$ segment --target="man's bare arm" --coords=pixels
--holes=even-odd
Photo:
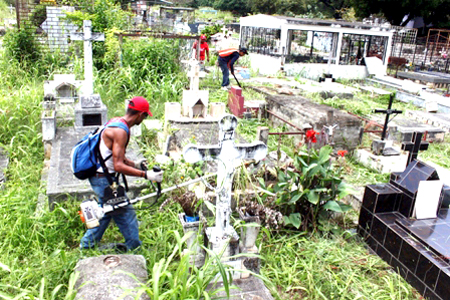
[[[141,170],[134,168],[134,162],[130,161],[125,157],[125,153],[128,136],[126,132],[122,129],[118,128],[111,128],[113,131],[108,132],[108,136],[112,138],[112,151],[114,166],[115,171],[123,174],[133,176],[140,177],[144,177],[146,173]]]

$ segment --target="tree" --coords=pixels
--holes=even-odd
[[[441,23],[448,22],[449,18],[450,0],[392,0],[388,1],[382,0],[348,0],[350,5],[353,6],[358,17],[366,17],[372,14],[383,14],[384,16],[391,24],[403,26],[416,17],[423,17],[426,24],[433,23],[435,26]]]
[[[216,9],[220,10],[224,10],[233,12],[235,14],[241,15],[243,16],[250,12],[250,7],[249,9],[247,0],[216,0],[214,3],[213,7]]]

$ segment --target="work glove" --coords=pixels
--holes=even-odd
[[[152,170],[149,170],[145,172],[145,178],[151,181],[155,181],[159,183],[162,182],[163,178],[163,171],[156,172]]]
[[[134,167],[140,170],[146,171],[147,169],[148,171],[148,163],[146,159],[140,159],[140,160],[135,162],[135,166]]]

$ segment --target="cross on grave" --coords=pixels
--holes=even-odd
[[[99,33],[91,32],[92,22],[89,20],[83,20],[83,32],[79,32],[71,33],[70,36],[71,40],[79,40],[83,41],[84,45],[84,67],[85,85],[84,83],[82,94],[89,95],[93,94],[93,75],[92,42],[95,41],[105,41],[104,33]]]
[[[384,110],[385,109],[376,109],[375,108],[374,113],[382,113],[386,114],[385,122],[383,128],[382,134],[381,136],[381,140],[384,140],[386,136],[387,127],[389,122],[389,118],[391,114],[398,114],[403,112],[400,110],[392,109],[392,107],[394,96],[392,93],[390,96],[389,102],[388,109]]]
[[[422,139],[423,133],[419,132],[414,132],[413,135],[412,142],[403,142],[402,145],[401,149],[405,151],[408,151],[409,153],[407,161],[407,167],[413,160],[417,159],[417,158],[419,151],[427,150],[429,145],[429,143],[425,141],[422,141]]]
[[[260,160],[266,157],[267,153],[267,146],[260,141],[249,144],[234,144],[234,132],[237,125],[237,117],[227,114],[219,122],[219,144],[216,146],[199,146],[190,144],[184,147],[183,152],[184,159],[190,163],[195,163],[201,161],[205,161],[218,160],[217,185],[215,191],[217,196],[216,207],[216,220],[215,227],[206,228],[208,239],[218,251],[222,251],[223,247],[227,242],[228,238],[234,238],[237,242],[238,236],[234,228],[230,225],[231,203],[231,190],[235,165],[243,160]]]

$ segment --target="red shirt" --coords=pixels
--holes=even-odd
[[[205,60],[205,53],[207,49],[209,53],[209,47],[207,43],[208,42],[201,42],[200,45],[200,60],[203,61]],[[195,41],[193,45],[193,48],[196,49],[197,45],[197,41]],[[196,56],[197,58],[197,54],[196,52]]]

